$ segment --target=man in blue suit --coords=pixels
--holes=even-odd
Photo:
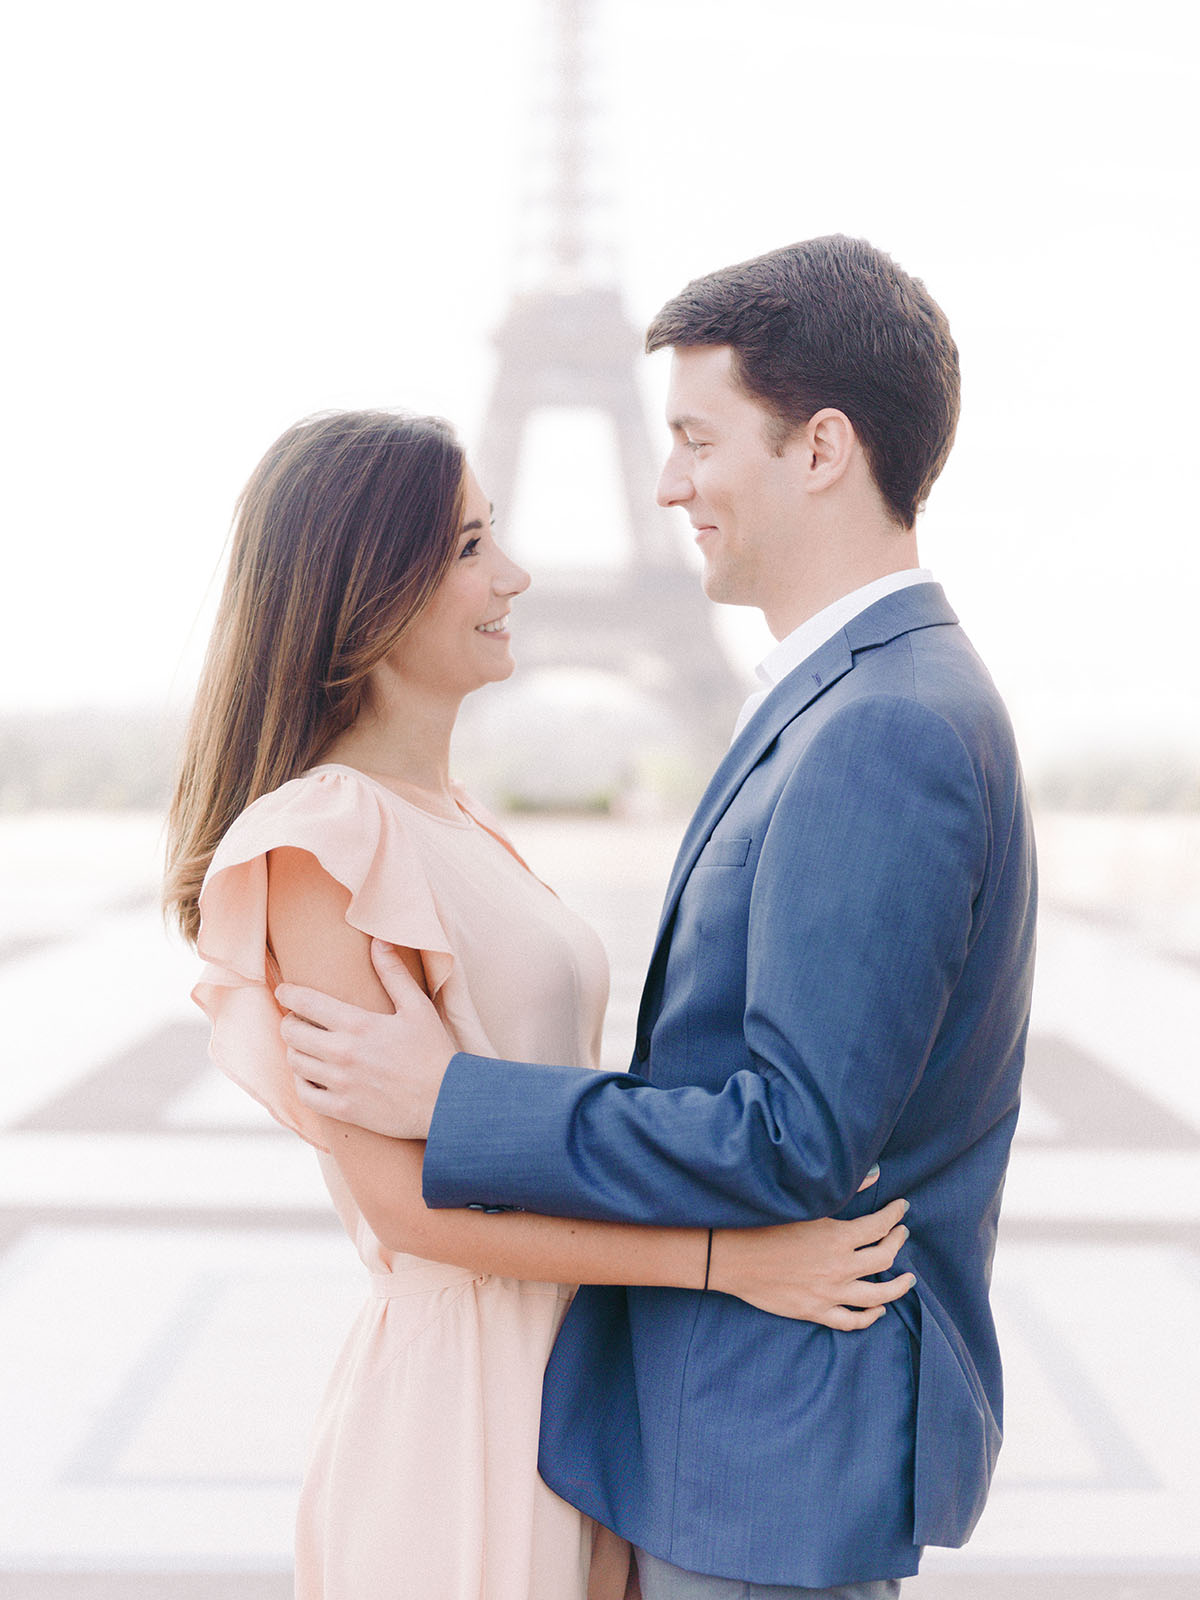
[[[769,1316],[729,1296],[684,1290],[582,1288],[546,1373],[541,1471],[555,1490],[635,1543],[646,1597],[894,1596],[927,1543],[961,1545],[980,1515],[1000,1440],[1001,1376],[988,1290],[1001,1190],[1017,1111],[1032,975],[1036,878],[1029,818],[1010,724],[992,682],[916,553],[915,517],[949,452],[958,415],[958,357],[943,314],[920,284],[867,244],[838,236],[795,245],[694,281],[653,320],[647,348],[673,350],[668,415],[673,442],[658,494],[692,519],[712,600],[761,607],[778,645],[687,831],[674,869],[642,1000],[632,1073],[620,1075],[453,1056],[431,1010],[388,975],[398,1011],[347,1037],[286,1023],[306,1096],[323,1111],[403,1137],[428,1137],[423,1182],[431,1206],[488,1205],[591,1218],[723,1227],[856,1214],[900,1194],[911,1200],[911,1235],[894,1265],[917,1285],[866,1331],[852,1332]],[[883,1170],[877,1190],[857,1193],[874,1162]],[[287,990],[285,1003],[304,1014],[310,992]]]

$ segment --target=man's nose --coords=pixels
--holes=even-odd
[[[668,457],[661,472],[656,492],[657,503],[665,507],[686,503],[693,491],[690,480],[679,464],[674,451]]]

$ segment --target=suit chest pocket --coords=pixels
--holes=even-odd
[[[709,840],[695,861],[693,871],[711,868],[735,868],[744,866],[748,858],[751,842],[750,838],[721,838]]]
[[[749,898],[753,885],[756,856],[753,852],[754,842],[750,837],[727,837],[711,838],[698,856],[682,893],[677,922],[677,937],[689,928],[695,933],[740,945],[744,943]]]
[[[745,1063],[744,1025],[748,919],[757,856],[751,838],[723,837],[711,840],[698,857],[680,899],[667,970],[668,1017],[680,1027],[682,1051],[676,1080],[718,1090],[730,1073]]]

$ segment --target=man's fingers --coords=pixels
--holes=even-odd
[[[287,1046],[286,1051],[287,1066],[299,1082],[306,1081],[322,1092],[327,1092],[332,1074],[331,1064],[316,1059],[292,1046]]]
[[[295,1075],[295,1089],[297,1098],[311,1109],[323,1111],[328,1103],[328,1092],[324,1086],[302,1075],[300,1069],[293,1068]]]
[[[377,974],[397,1011],[418,996],[426,998],[425,991],[415,977],[397,947],[373,936],[370,948],[371,960]],[[413,952],[410,957],[414,961],[419,961],[419,957]]]
[[[854,1220],[851,1226],[856,1249],[881,1241],[905,1216],[910,1206],[905,1199],[896,1199],[878,1211]]]
[[[280,1022],[280,1034],[286,1046],[316,1061],[332,1061],[339,1058],[339,1047],[335,1041],[337,1037],[328,1029],[317,1026],[304,1016],[288,1013]]]
[[[298,1072],[294,1080],[296,1094],[301,1103],[326,1118],[341,1121],[353,1121],[347,1107],[342,1099]]]
[[[275,989],[276,1001],[284,1012],[293,1014],[327,1030],[346,1028],[358,1014],[358,1009],[316,990],[284,982]]]

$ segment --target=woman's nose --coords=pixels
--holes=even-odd
[[[498,594],[513,595],[522,593],[530,586],[531,580],[529,573],[506,556],[504,568],[497,576],[493,586]]]

